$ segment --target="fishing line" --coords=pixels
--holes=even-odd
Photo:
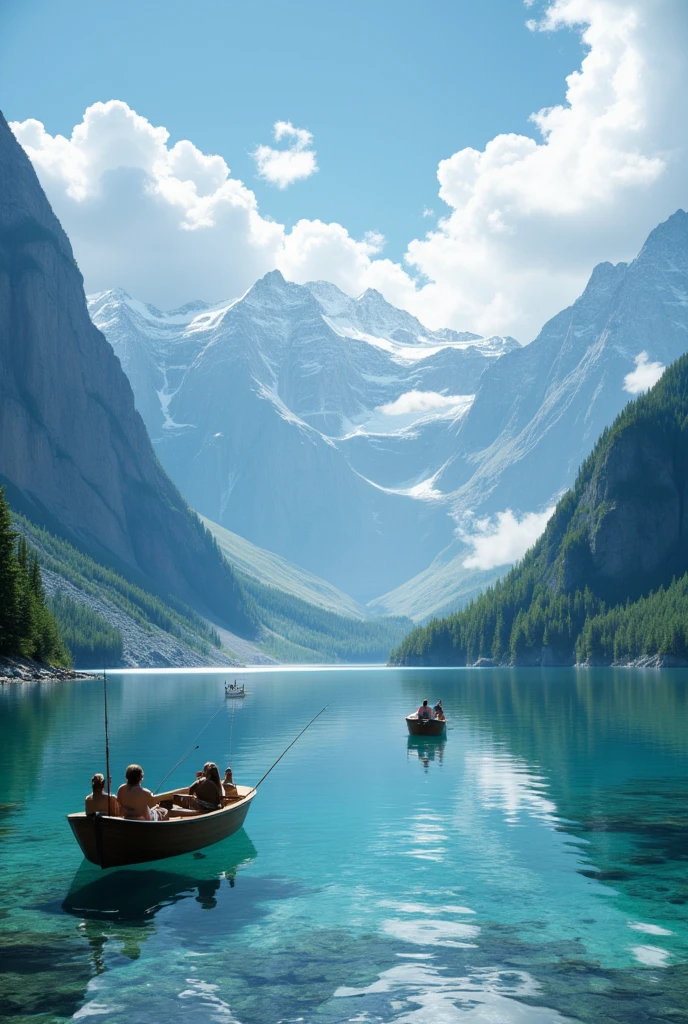
[[[232,737],[233,733],[234,713],[236,708],[236,704],[234,702],[232,705],[232,712],[230,728],[229,754],[229,762],[231,767],[232,755]]]
[[[195,750],[199,749],[199,746],[196,742],[218,714],[225,706],[224,699],[222,703],[201,730],[194,740],[192,746],[168,772],[159,783],[154,791],[158,793],[162,785],[169,777]]]
[[[331,702],[318,712],[314,717],[301,731],[297,736],[282,753],[280,756],[272,765],[259,781],[253,788],[254,792],[258,788],[285,755],[304,733],[329,706]]]

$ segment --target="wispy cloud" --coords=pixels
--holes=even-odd
[[[475,522],[473,529],[461,532],[461,538],[473,548],[473,552],[463,562],[463,567],[488,570],[498,566],[510,564],[520,559],[541,535],[554,510],[553,506],[540,513],[528,513],[519,518],[510,509],[500,512],[493,518],[488,517]]]
[[[473,396],[457,395],[444,395],[434,392],[423,392],[415,390],[403,394],[396,400],[379,407],[379,411],[388,416],[396,416],[419,412],[424,412],[463,404]]]
[[[654,386],[661,377],[666,367],[660,362],[650,362],[647,351],[642,351],[635,358],[636,369],[625,375],[624,379],[623,390],[633,395],[642,393]]]
[[[287,148],[279,149],[266,145],[259,145],[252,155],[256,161],[258,176],[281,189],[285,188],[297,181],[306,179],[318,170],[315,151],[312,149],[313,135],[305,129],[295,127],[290,121],[277,121],[273,128],[273,136],[276,143],[287,141]]]

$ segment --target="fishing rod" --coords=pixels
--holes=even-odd
[[[303,734],[330,705],[331,701],[317,713],[314,717],[301,731],[276,760],[253,788],[255,792],[261,784],[291,748]]]
[[[103,682],[104,686],[104,716],[105,738],[106,770],[106,781],[108,797],[108,816],[111,816],[111,784],[109,754],[109,729],[108,718],[107,691],[106,664],[104,664]]]
[[[192,746],[168,772],[161,780],[156,787],[155,792],[159,792],[162,785],[169,777],[194,751],[199,749],[199,745],[196,742],[218,714],[225,706],[224,699],[222,703],[201,730],[194,740]]]

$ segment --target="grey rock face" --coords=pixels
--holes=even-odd
[[[230,570],[155,458],[142,420],[135,408],[131,387],[111,347],[89,320],[81,278],[69,243],[40,186],[30,162],[0,114],[0,480],[7,485],[9,497],[33,518],[70,538],[98,558],[104,559],[244,628],[250,628],[242,606],[243,597]]]

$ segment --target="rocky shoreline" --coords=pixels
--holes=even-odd
[[[0,657],[0,685],[15,683],[41,681],[58,681],[94,678],[94,674],[74,671],[75,670],[45,664],[21,657]]]

